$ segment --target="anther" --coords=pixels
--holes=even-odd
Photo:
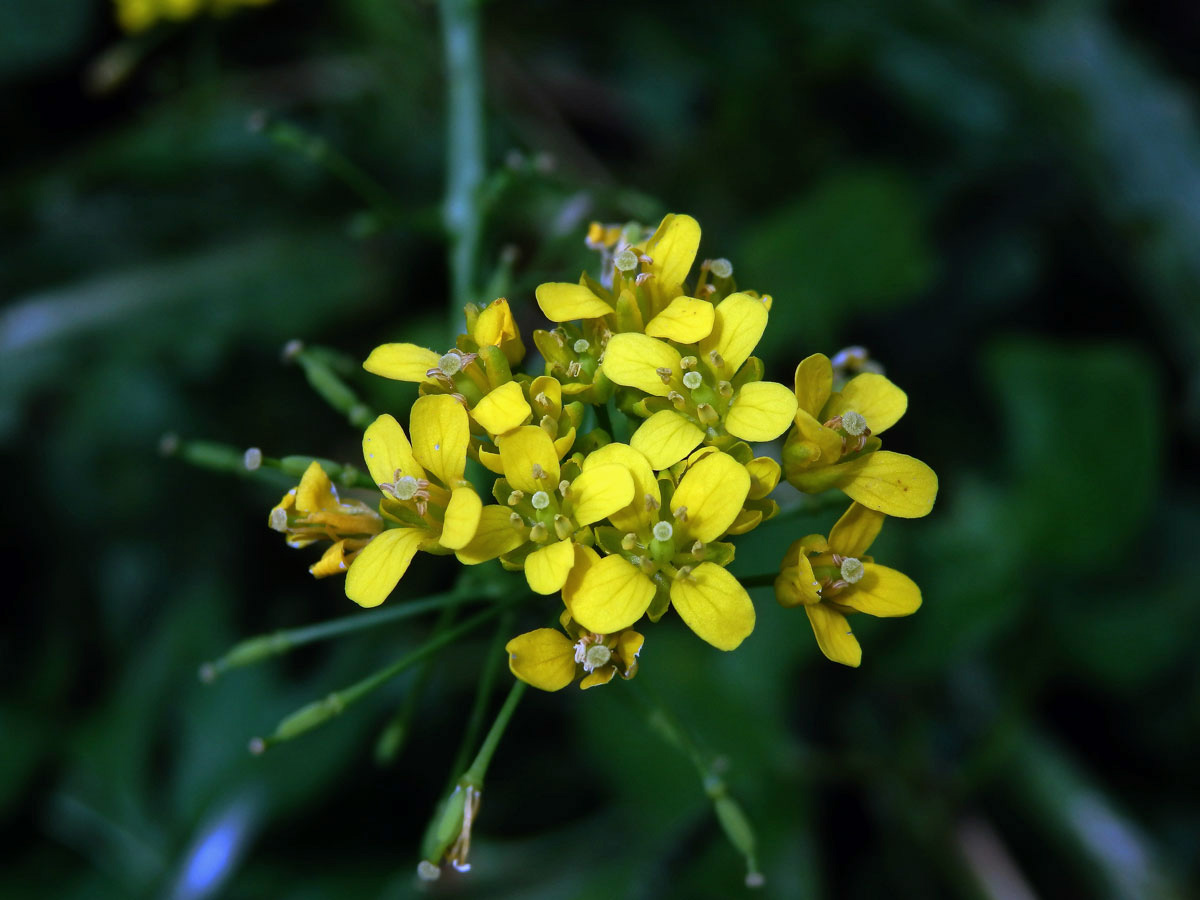
[[[554,519],[554,530],[556,535],[559,540],[565,540],[570,537],[573,531],[571,523],[566,517],[561,514],[557,514]]]
[[[676,578],[679,580],[689,580],[693,570],[693,566],[683,566],[677,570]]]
[[[639,262],[638,255],[627,247],[614,255],[614,264],[617,269],[623,272],[629,272],[638,268]]]
[[[694,356],[689,355],[681,358],[681,368],[685,371],[695,368],[698,364],[698,359]]]
[[[509,520],[511,525],[518,530],[523,530],[525,526],[524,518],[519,514],[514,512],[510,514]]]
[[[535,509],[540,510],[547,508],[550,503],[550,496],[545,490],[539,490],[532,495],[531,504]]]
[[[640,286],[654,277],[652,272],[643,272],[638,274],[635,280],[636,285]]]
[[[585,338],[580,338],[574,342],[573,347],[574,352],[578,354],[586,353],[590,348],[590,344]]]
[[[535,404],[542,408],[550,408],[551,404],[545,392],[540,392],[534,397]]]
[[[709,403],[702,403],[697,406],[697,416],[705,426],[711,426],[720,421],[720,417],[717,411]]]
[[[667,398],[677,410],[683,411],[687,406],[687,400],[683,395],[676,391],[673,390],[668,393]]]
[[[733,266],[729,259],[723,258],[719,258],[709,262],[709,268],[713,275],[719,278],[729,278],[733,272]]]
[[[841,564],[840,571],[843,580],[849,584],[856,584],[861,580],[864,574],[865,570],[864,564],[857,558],[850,557],[845,559]]]
[[[841,427],[847,434],[853,437],[857,437],[863,434],[867,429],[867,423],[865,417],[853,410],[849,410],[841,414]]]
[[[548,530],[542,523],[537,523],[531,528],[529,538],[532,541],[539,543],[545,542],[549,536]]]
[[[699,560],[703,560],[706,553],[707,547],[704,542],[698,540],[693,543],[690,549],[692,555]]]
[[[682,379],[685,386],[690,390],[695,390],[703,385],[703,376],[697,371],[693,370],[687,372]]]
[[[524,492],[517,490],[513,490],[507,499],[507,505],[512,506],[516,506],[524,497]]]
[[[437,368],[448,377],[455,375],[462,369],[464,361],[459,354],[451,351],[446,353],[439,359]]]
[[[251,447],[245,451],[243,458],[244,467],[249,471],[254,471],[261,467],[263,459],[263,455],[261,449],[256,447]]]
[[[582,371],[581,364],[576,360],[569,362],[566,370],[568,377],[573,378],[579,377]]]
[[[687,506],[680,506],[674,510],[673,516],[676,521],[681,524],[685,524],[688,519],[687,510]]]
[[[732,385],[729,381],[722,380],[718,384],[717,388],[718,392],[723,398],[728,399],[732,397],[734,392]]]
[[[565,498],[569,495],[571,485],[570,481],[564,479],[559,482],[558,489],[559,495]]]
[[[269,517],[269,527],[276,531],[286,533],[288,529],[288,519],[286,511],[281,508],[274,508]]]
[[[621,540],[622,549],[626,551],[631,551],[638,546],[638,542],[637,535],[631,532],[624,534]]]
[[[532,466],[532,477],[536,480],[544,480],[547,476],[545,471],[540,464],[535,462]]]
[[[673,375],[673,369],[666,367],[658,367],[656,372],[664,384],[669,384]]]
[[[725,365],[725,362],[722,356],[714,349],[709,351],[708,356],[710,361],[713,366],[719,369],[724,369]]]
[[[659,502],[653,495],[646,493],[644,497],[645,510],[650,511],[657,510],[660,506]]]

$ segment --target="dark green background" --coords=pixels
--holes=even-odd
[[[803,616],[759,591],[759,628],[736,654],[720,655],[671,620],[649,630],[639,681],[670,704],[713,754],[759,830],[768,897],[998,897],[1005,877],[1050,897],[1184,897],[1200,889],[1197,744],[1200,739],[1200,514],[1194,458],[1200,433],[1200,131],[1195,114],[1200,14],[1192,3],[1083,1],[1051,3],[815,0],[766,4],[493,2],[484,9],[489,166],[482,278],[514,247],[517,263],[499,282],[527,329],[539,324],[531,289],[542,280],[571,280],[589,260],[580,239],[585,223],[691,212],[704,226],[703,256],[731,258],[739,284],[773,294],[772,325],[759,351],[781,381],[804,354],[865,343],[911,398],[887,445],[927,460],[941,476],[940,502],[927,520],[888,523],[875,555],[917,579],[926,605],[910,620],[854,622],[865,652],[859,671],[821,659]],[[318,732],[252,759],[244,747],[286,713],[418,646],[429,623],[396,625],[198,684],[195,668],[242,636],[354,612],[335,579],[316,583],[265,520],[282,487],[192,468],[156,453],[163,432],[356,462],[358,437],[277,355],[289,337],[338,347],[356,360],[387,339],[447,345],[451,311],[438,209],[445,171],[442,59],[435,5],[397,0],[288,0],[223,21],[200,21],[124,43],[101,0],[7,0],[0,8],[0,297],[0,439],[9,580],[0,661],[0,896],[208,896],[177,890],[202,835],[236,820],[243,850],[222,897],[406,897],[422,830],[455,752],[489,636],[439,655],[401,756],[388,768],[374,765],[372,743],[413,682],[403,679]],[[657,739],[621,686],[527,697],[491,768],[468,877],[444,877],[440,890],[473,897],[723,897],[740,895],[743,872],[686,761]],[[382,217],[322,167],[246,126],[256,110],[298,124],[371,172],[395,198]],[[832,524],[836,511],[763,528],[739,553],[738,572],[769,571],[791,539]],[[352,381],[377,408],[403,415],[412,392],[357,372]],[[445,586],[453,567],[425,557],[404,581],[410,597]]]

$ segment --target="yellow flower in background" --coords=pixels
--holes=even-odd
[[[144,31],[161,20],[182,22],[207,12],[223,16],[242,6],[263,6],[274,0],[114,0],[116,19],[121,28],[130,33]]]
[[[616,462],[580,466],[572,461],[562,467],[553,441],[545,429],[535,425],[522,426],[497,439],[504,476],[496,482],[495,494],[506,504],[484,507],[475,539],[457,553],[459,560],[470,565],[502,556],[511,566],[523,568],[530,589],[541,594],[552,594],[562,590],[577,562],[579,545],[591,544],[590,526],[628,505],[634,496],[635,484],[628,470]]]
[[[906,455],[878,449],[881,444],[877,436],[897,422],[907,409],[907,396],[883,375],[867,372],[850,379],[839,392],[833,391],[833,366],[824,354],[813,354],[798,365],[795,375],[795,395],[798,403],[793,430],[787,437],[783,454],[784,471],[788,481],[803,492],[816,493],[833,488],[841,489],[854,501],[888,515],[905,518],[922,517],[931,511],[937,492],[937,476],[925,463]]]
[[[364,460],[383,495],[379,510],[390,527],[364,548],[347,575],[346,596],[364,607],[375,607],[384,601],[404,574],[419,548],[430,552],[458,550],[470,544],[480,523],[482,504],[473,487],[463,477],[470,435],[467,412],[455,398],[445,395],[432,395],[419,398],[413,405],[411,421],[412,443],[394,417],[383,415],[367,428],[363,440]]]
[[[333,542],[318,562],[309,568],[314,577],[323,577],[344,572],[361,549],[384,528],[381,516],[360,500],[342,500],[327,474],[318,462],[313,461],[306,470],[298,486],[290,490],[270,513],[269,524],[271,528],[285,534],[289,547],[302,548],[321,539]]]
[[[631,629],[608,635],[592,633],[582,629],[565,610],[560,620],[567,635],[553,628],[541,628],[518,636],[509,641],[505,648],[509,656],[509,666],[514,676],[543,691],[559,691],[579,679],[582,690],[609,683],[616,674],[627,680],[636,674],[644,637]]]
[[[674,465],[702,443],[725,447],[737,440],[760,442],[780,437],[792,422],[798,405],[795,394],[783,385],[761,380],[761,365],[749,360],[766,327],[769,309],[763,300],[746,293],[734,293],[715,306],[712,330],[696,344],[696,354],[683,355],[666,341],[635,333],[613,335],[607,345],[602,366],[605,374],[614,383],[638,389],[652,397],[642,404],[649,416],[632,437],[630,444],[644,454],[656,470]]]
[[[903,573],[877,564],[865,554],[879,533],[886,515],[855,502],[831,529],[827,540],[820,535],[811,535],[794,542],[787,551],[775,586],[777,601],[785,607],[804,606],[821,651],[832,661],[856,667],[861,663],[861,647],[851,631],[846,616],[857,612],[880,617],[907,616],[921,606],[921,594],[917,585]]]
[[[703,456],[682,475],[677,486],[656,478],[646,457],[627,445],[611,444],[590,453],[583,471],[616,463],[628,469],[637,487],[633,502],[610,514],[614,543],[600,544],[609,554],[588,566],[574,589],[565,598],[574,620],[594,633],[611,634],[630,627],[649,611],[656,620],[670,604],[694,633],[717,648],[732,651],[752,632],[755,621],[754,607],[744,587],[724,567],[733,559],[733,547],[718,543],[741,513],[752,482],[746,468],[726,453],[713,452]]]

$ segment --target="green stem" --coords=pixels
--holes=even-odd
[[[510,634],[513,617],[511,613],[506,613],[499,624],[482,668],[474,702],[460,746],[450,772],[456,774],[464,770],[471,748],[475,746],[484,718],[504,652],[506,637]]]
[[[303,369],[310,385],[331,407],[344,415],[354,428],[363,429],[375,419],[375,413],[364,403],[335,370],[328,355],[320,352],[318,348],[309,348],[298,342],[292,342],[285,349],[285,357],[298,363]]]
[[[482,789],[486,772],[495,751],[527,686],[525,682],[515,679],[507,697],[483,742],[473,762],[460,779],[460,783],[473,786],[477,791]]]
[[[744,858],[747,869],[746,884],[751,887],[759,887],[765,882],[758,868],[756,842],[753,826],[737,801],[730,793],[724,780],[715,769],[708,754],[704,753],[686,728],[661,702],[651,696],[644,684],[634,681],[628,684],[629,692],[642,707],[649,725],[664,740],[689,758],[700,776],[705,792],[713,803],[714,811],[729,841]]]
[[[274,744],[295,738],[326,722],[403,672],[496,616],[506,606],[497,604],[457,626],[433,638],[421,647],[380,670],[341,690],[330,694],[321,700],[311,702],[283,719],[268,739],[255,738],[251,743],[252,751],[259,752]]]
[[[400,214],[394,199],[385,187],[328,143],[325,139],[310,133],[291,122],[279,120],[267,120],[262,126],[262,130],[269,139],[278,146],[295,152],[314,164],[321,167],[340,180],[361,198],[381,219],[390,224],[400,220]]]
[[[204,663],[200,670],[201,681],[211,682],[228,670],[252,664],[280,655],[307,644],[335,638],[346,634],[377,627],[440,609],[450,608],[473,599],[459,592],[448,592],[385,609],[369,611],[306,626],[251,637],[240,642],[215,661]]]
[[[482,54],[478,0],[441,0],[439,7],[441,13],[447,84],[447,185],[443,211],[444,223],[451,242],[450,265],[454,308],[452,312],[453,333],[457,332],[462,307],[473,299],[482,223],[480,207],[481,189],[485,176]]]
[[[163,455],[179,459],[197,467],[219,472],[252,478],[276,486],[282,486],[290,480],[299,479],[313,461],[318,462],[331,480],[345,487],[379,489],[368,474],[350,465],[318,457],[297,455],[275,458],[263,456],[255,447],[245,450],[223,443],[202,440],[186,441],[173,434],[167,434],[160,440],[160,448]]]

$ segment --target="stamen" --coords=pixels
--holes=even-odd
[[[545,542],[549,536],[549,531],[543,524],[537,523],[531,528],[529,537],[531,541],[539,543]]]
[[[512,506],[516,506],[524,497],[524,492],[517,490],[513,490],[507,499],[507,505]]]
[[[709,351],[708,356],[712,365],[719,369],[724,369],[725,362],[722,356],[714,349]]]
[[[542,489],[532,494],[531,503],[535,509],[540,510],[547,508],[550,503],[550,498],[548,493]]]
[[[719,278],[729,278],[733,272],[733,266],[730,260],[723,257],[710,261],[709,268],[713,275]]]
[[[711,426],[720,421],[720,416],[716,410],[709,403],[702,403],[697,406],[697,416],[705,426]]]
[[[579,377],[582,371],[581,364],[576,360],[569,362],[566,370],[568,377],[573,378]]]
[[[586,353],[590,348],[590,344],[586,339],[580,338],[574,342],[573,347],[574,352],[578,354]]]
[[[455,375],[463,368],[463,358],[457,353],[451,351],[443,355],[438,362],[438,368],[442,373],[448,377]]]
[[[544,469],[536,461],[532,466],[532,477],[536,480],[542,481],[547,477]]]
[[[518,530],[523,530],[525,526],[524,518],[519,514],[514,512],[510,514],[509,520],[511,525]]]
[[[654,277],[652,272],[643,272],[638,274],[635,280],[635,285],[640,286]]]
[[[637,535],[631,532],[629,532],[622,537],[621,544],[623,550],[632,551],[638,544]]]
[[[661,542],[669,541],[673,535],[673,527],[669,522],[661,521],[654,525],[652,532],[655,539]]]
[[[853,437],[858,437],[863,434],[867,429],[867,423],[865,417],[853,410],[845,411],[841,416],[841,427],[847,434]]]
[[[571,536],[573,531],[571,521],[561,514],[556,514],[554,520],[554,530],[556,535],[559,540],[565,540]]]
[[[244,467],[249,471],[255,471],[261,467],[263,459],[263,455],[261,449],[256,447],[251,447],[245,451],[243,458]]]
[[[676,391],[673,390],[668,393],[667,398],[677,410],[683,411],[687,406],[687,400],[683,395]],[[688,373],[692,375],[696,373]]]
[[[685,386],[690,390],[695,390],[703,384],[703,376],[697,371],[692,370],[687,372],[682,379]]]
[[[706,553],[706,545],[703,541],[696,540],[690,549],[692,556],[699,560],[703,560]]]
[[[680,580],[689,580],[693,570],[693,566],[683,566],[677,570],[676,578]]]
[[[614,255],[614,264],[616,268],[622,272],[629,272],[638,268],[639,263],[639,259],[637,254],[629,248],[626,248]]]
[[[723,398],[728,399],[732,397],[734,392],[733,388],[730,382],[722,379],[718,384],[717,388],[719,393]]]
[[[684,524],[688,521],[687,506],[681,506],[674,510],[674,518],[679,524]]]
[[[660,506],[659,501],[654,498],[652,494],[646,493],[644,496],[645,510],[650,511],[657,510]]]
[[[681,368],[686,371],[695,368],[698,364],[698,359],[694,356],[689,356],[681,357]]]
[[[658,367],[656,372],[664,384],[669,384],[673,375],[673,370],[668,367]]]
[[[559,495],[565,498],[569,495],[571,483],[565,479],[558,484]]]
[[[841,565],[840,572],[843,580],[849,584],[856,584],[861,580],[865,572],[864,564],[858,558],[845,558]]]

